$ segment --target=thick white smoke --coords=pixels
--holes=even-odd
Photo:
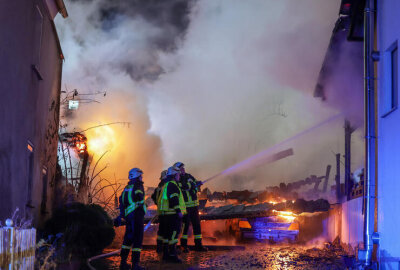
[[[67,2],[70,18],[66,21],[59,21],[58,25],[66,60],[63,79],[70,89],[77,88],[82,91],[93,91],[105,89],[109,92],[100,105],[89,105],[77,114],[74,123],[81,127],[89,122],[128,121],[134,123],[129,129],[121,127],[117,134],[124,134],[121,146],[110,153],[110,170],[117,168],[118,177],[125,177],[128,168],[140,163],[150,175],[147,179],[149,185],[155,185],[160,171],[178,160],[185,163],[189,172],[203,180],[242,160],[321,122],[340,111],[328,108],[312,95],[337,15],[340,0],[268,1],[214,0],[190,1],[188,11],[170,16],[187,17],[188,22],[175,27],[167,21],[152,21],[146,13],[140,14],[117,12],[100,12],[113,1],[88,1]],[[335,165],[334,151],[343,153],[343,119],[339,119],[296,140],[279,150],[293,147],[294,155],[278,162],[242,173],[238,176],[213,181],[208,184],[212,189],[248,188],[256,190],[282,182],[304,178],[312,174],[323,175],[327,164]],[[361,152],[353,151],[355,163],[361,158]],[[123,167],[117,165],[121,157],[126,161]],[[141,138],[133,142],[129,138]],[[356,137],[354,148],[358,148]],[[166,3],[181,1],[160,1]],[[135,129],[136,123],[141,128]],[[99,119],[98,111],[103,118]]]

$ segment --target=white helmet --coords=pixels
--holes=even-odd
[[[128,175],[129,180],[132,180],[139,177],[143,174],[143,171],[141,169],[137,168],[134,168],[130,170],[129,173],[129,177]]]
[[[166,175],[169,176],[173,176],[180,173],[180,171],[176,168],[173,166],[172,166],[168,168],[167,173]]]
[[[184,168],[184,164],[181,162],[177,162],[172,166],[178,169],[182,168],[183,166]]]

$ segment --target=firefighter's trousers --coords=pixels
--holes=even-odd
[[[167,240],[169,246],[176,245],[178,242],[178,238],[181,231],[181,226],[182,222],[181,218],[179,218],[178,214],[173,214],[171,215],[163,215],[161,219],[162,224],[159,224],[163,227],[162,229],[164,242],[165,244]]]
[[[167,225],[165,222],[165,216],[163,215],[159,215],[158,217],[159,225],[157,233],[157,244],[168,244],[168,240],[169,239],[165,238],[166,233]]]
[[[187,209],[187,213],[183,218],[183,233],[181,239],[181,245],[183,246],[187,246],[187,243],[188,233],[190,222],[192,225],[193,229],[193,233],[195,241],[196,244],[200,243],[201,245],[201,240],[202,238],[200,220],[199,211],[197,206],[193,207],[188,207]]]
[[[132,250],[132,263],[135,264],[139,263],[140,259],[140,255],[142,247],[144,228],[144,212],[142,208],[138,208],[131,213],[126,217],[126,225],[124,238],[121,250],[121,261],[126,261],[130,250]]]

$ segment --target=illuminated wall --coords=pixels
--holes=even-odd
[[[377,29],[378,49],[380,53],[380,60],[378,64],[377,82],[378,86],[378,190],[378,231],[380,235],[380,263],[381,269],[399,269],[400,250],[399,246],[400,240],[399,226],[400,222],[400,181],[399,177],[400,151],[400,112],[398,108],[398,85],[397,81],[399,76],[397,46],[400,35],[400,2],[397,0],[387,0],[383,1],[378,1],[377,14]]]

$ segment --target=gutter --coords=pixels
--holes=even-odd
[[[379,236],[377,232],[374,232],[375,218],[375,204],[376,168],[375,164],[376,160],[376,133],[375,129],[376,125],[375,104],[375,76],[373,51],[374,47],[375,21],[375,9],[374,0],[367,0],[364,12],[364,84],[365,135],[365,169],[364,204],[365,213],[364,214],[364,249],[358,251],[358,260],[363,264],[364,268],[368,268],[373,264],[372,257],[374,245],[379,243]]]

